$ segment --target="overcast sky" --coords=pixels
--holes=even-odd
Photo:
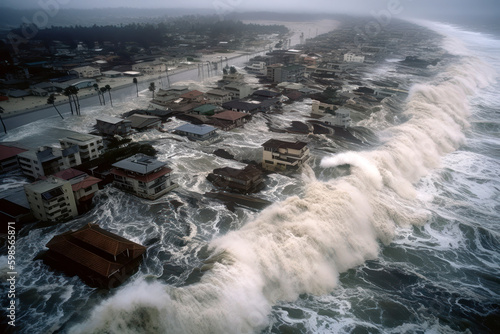
[[[112,7],[157,8],[205,8],[215,13],[234,11],[277,11],[288,12],[293,11],[322,13],[335,12],[341,12],[354,13],[362,15],[371,15],[386,10],[398,11],[398,15],[407,17],[416,16],[428,16],[433,17],[445,15],[476,14],[487,13],[500,16],[500,0],[273,0],[198,0],[180,1],[160,0],[0,0],[0,5],[15,8],[41,8],[42,4],[57,3],[63,8],[89,8]]]

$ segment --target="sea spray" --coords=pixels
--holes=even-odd
[[[456,149],[464,140],[462,129],[467,126],[467,96],[487,81],[479,63],[466,60],[460,64],[462,68],[450,66],[444,75],[436,77],[432,84],[414,86],[406,105],[407,122],[386,130],[388,139],[378,148],[372,151],[342,154],[324,159],[322,165],[326,169],[346,164],[350,166],[350,175],[337,179],[317,179],[309,173],[303,197],[293,196],[264,210],[258,217],[241,228],[210,242],[210,249],[214,255],[208,262],[210,267],[199,283],[176,288],[157,283],[147,283],[140,280],[123,288],[93,311],[90,320],[71,329],[71,332],[92,333],[140,333],[157,332],[180,333],[245,333],[258,331],[268,325],[268,316],[274,303],[281,301],[294,301],[301,293],[326,294],[336,287],[339,273],[376,257],[379,250],[378,240],[389,244],[398,225],[421,224],[425,221],[425,214],[399,204],[414,200],[415,194],[412,184],[439,164],[441,156]]]

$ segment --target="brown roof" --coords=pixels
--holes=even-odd
[[[52,175],[54,176],[64,180],[69,180],[85,174],[86,176],[86,173],[76,169],[70,168],[68,168]]]
[[[214,115],[213,114],[212,118],[223,120],[235,121],[236,120],[241,118],[248,117],[249,115],[245,113],[230,110],[226,110],[222,112]]]
[[[145,247],[102,229],[96,224],[88,224],[78,230],[66,232],[62,234],[54,236],[46,245],[50,250],[75,262],[103,276],[108,277],[117,270],[123,267],[123,264],[108,260],[90,250],[95,249],[113,256],[123,253],[128,249],[130,252],[131,259],[136,258],[144,253],[147,247]]]
[[[197,90],[192,90],[194,91],[190,91],[179,96],[182,98],[190,99],[194,99],[195,98],[203,95],[204,93],[201,92]]]
[[[83,189],[91,186],[102,181],[101,179],[91,176],[89,176],[80,182],[72,185],[72,191],[75,192],[81,189]]]
[[[15,156],[20,153],[27,151],[26,149],[22,149],[22,148],[8,146],[4,145],[0,145],[0,161],[11,158]]]
[[[263,174],[260,170],[251,165],[247,165],[244,169],[237,169],[229,167],[227,167],[215,169],[213,171],[214,174],[222,176],[228,176],[232,178],[243,180],[248,180],[252,179],[256,176]]]
[[[143,175],[130,174],[118,168],[113,168],[111,171],[112,174],[128,178],[130,178],[141,181],[147,183],[158,178],[171,172],[173,170],[164,166],[162,169],[157,172],[151,174]]]
[[[306,146],[307,146],[307,143],[298,141],[294,142],[296,143],[290,142],[289,142],[273,139],[269,140],[260,146],[277,149],[282,148],[288,148],[298,150],[300,150]]]
[[[10,217],[17,217],[26,214],[30,212],[30,210],[26,208],[8,200],[4,198],[0,199],[0,212],[4,213]]]

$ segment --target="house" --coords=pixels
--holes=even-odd
[[[129,135],[132,131],[131,125],[131,121],[118,118],[110,116],[101,116],[96,119],[97,122],[96,127],[97,131],[104,135],[116,135],[125,136]]]
[[[82,164],[79,151],[77,144],[62,150],[50,147],[41,147],[36,150],[29,150],[18,154],[18,160],[22,173],[26,176],[35,179],[44,176],[53,174],[67,168],[73,167]]]
[[[0,238],[8,235],[8,225],[14,222],[16,229],[21,227],[22,224],[33,222],[34,220],[33,214],[32,214],[30,209],[20,205],[11,201],[7,198],[0,198]]]
[[[179,98],[181,98],[187,102],[189,103],[194,102],[202,102],[204,99],[204,93],[201,92],[197,90],[192,90],[180,95]]]
[[[184,136],[186,136],[191,140],[197,141],[201,141],[210,140],[216,138],[217,136],[216,128],[212,126],[204,124],[197,125],[188,123],[180,126],[174,129],[174,133]]]
[[[159,74],[165,72],[166,72],[167,68],[166,64],[157,61],[154,61],[150,62],[143,62],[132,65],[132,71],[140,72],[143,74],[149,75],[154,74]]]
[[[171,169],[167,167],[165,162],[159,161],[153,157],[141,154],[136,155],[112,164],[113,168],[110,173],[115,177],[113,183],[116,187],[132,193],[136,196],[153,200],[162,196],[178,186],[171,181]]]
[[[251,165],[247,165],[244,169],[237,169],[229,167],[214,169],[206,178],[217,187],[222,189],[245,194],[260,191],[264,186],[262,172],[261,170]]]
[[[312,103],[312,108],[311,115],[320,117],[325,115],[325,113],[333,113],[333,112],[336,108],[334,105],[320,102],[321,101],[313,100]]]
[[[17,155],[28,150],[16,147],[0,144],[0,173],[6,172],[18,169],[19,167]]]
[[[71,168],[59,172],[53,175],[53,176],[70,182],[78,212],[79,214],[83,214],[90,209],[92,204],[92,200],[95,194],[99,189],[98,185],[102,180],[98,178],[91,176],[84,172]]]
[[[118,71],[113,70],[110,70],[102,72],[102,75],[108,78],[113,78],[120,77],[124,74],[123,73]]]
[[[210,118],[215,121],[212,124],[223,130],[230,130],[237,127],[241,127],[252,119],[251,115],[247,113],[239,112],[231,110],[226,110],[216,114]]]
[[[59,140],[62,149],[66,149],[77,144],[82,164],[83,163],[98,158],[102,153],[104,147],[102,137],[89,134],[84,134],[75,132],[75,133]]]
[[[265,99],[259,100],[255,99],[239,100],[230,101],[223,104],[222,107],[229,110],[238,111],[247,113],[268,112],[272,111],[275,108],[281,108],[281,103],[279,98],[272,98],[270,99]]]
[[[263,168],[273,171],[276,170],[283,170],[301,167],[309,157],[310,152],[307,146],[307,143],[298,141],[294,142],[289,142],[273,139],[271,139],[263,144],[263,159],[262,164]]]
[[[365,59],[365,57],[363,56],[358,56],[351,52],[347,52],[349,53],[344,54],[344,58],[343,56],[344,62],[348,62],[363,63]]]
[[[156,129],[160,128],[161,124],[161,120],[159,117],[153,116],[148,115],[134,114],[125,119],[131,122],[131,127],[139,131],[143,131],[151,129]]]
[[[193,109],[192,111],[200,115],[214,115],[215,111],[219,109],[220,109],[220,107],[210,104],[205,104],[203,105],[202,105]]]
[[[26,196],[34,217],[42,221],[58,221],[67,220],[74,217],[78,214],[77,208],[70,182],[50,175],[47,179],[24,185]]]
[[[301,65],[291,65],[285,66],[282,64],[274,64],[267,67],[267,79],[273,82],[300,82],[304,78],[305,72],[305,67]]]
[[[123,114],[124,117],[128,117],[132,115],[137,114],[155,116],[159,118],[160,118],[161,122],[163,123],[167,121],[173,114],[174,113],[170,110],[154,109],[149,109],[145,110],[141,109],[135,109]]]
[[[211,103],[222,104],[231,100],[232,98],[232,94],[230,91],[218,89],[213,89],[208,91],[207,90],[206,96],[207,98]]]
[[[233,82],[224,86],[224,90],[229,91],[233,100],[238,99],[242,99],[252,94],[253,90],[250,86],[245,83],[239,82]]]
[[[77,275],[87,284],[93,287],[108,288],[116,287],[123,282],[136,271],[142,260],[142,256],[146,251],[146,247],[109,232],[101,228],[96,224],[90,223],[75,231],[70,231],[54,236],[45,246],[49,249],[43,256],[44,263],[56,269],[61,270],[70,275]]]
[[[72,68],[72,71],[74,71],[78,74],[79,78],[92,78],[96,77],[101,76],[101,72],[99,68],[94,67],[90,66],[81,66],[83,67],[78,67]]]
[[[352,121],[350,117],[350,111],[346,109],[342,108],[339,109],[335,111],[335,115],[332,122],[332,126],[333,125],[346,128],[351,126]]]

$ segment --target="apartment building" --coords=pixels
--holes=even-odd
[[[102,154],[104,146],[102,137],[88,134],[75,133],[69,136],[59,140],[62,149],[66,149],[75,145],[77,145],[80,153],[81,162],[83,163],[97,158]]]
[[[298,141],[294,142],[289,142],[273,139],[271,139],[261,145],[263,146],[263,159],[262,164],[263,168],[273,171],[277,170],[281,170],[283,171],[292,168],[299,168],[306,162],[310,155],[310,152],[307,146],[307,143]]]

